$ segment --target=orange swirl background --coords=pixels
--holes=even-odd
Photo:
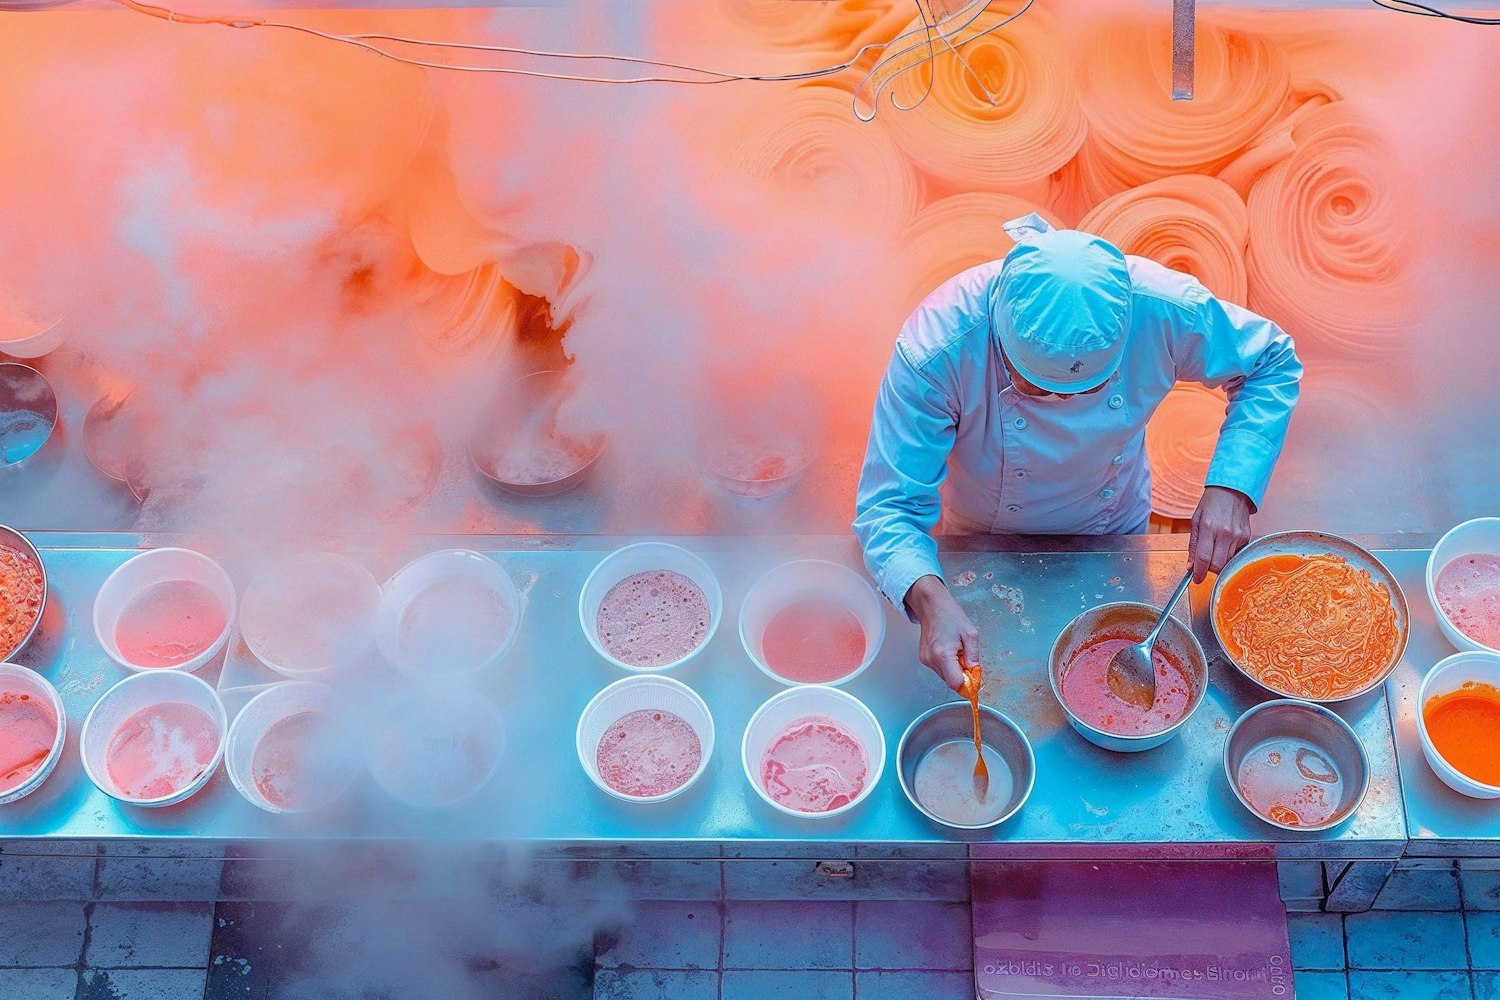
[[[1192,515],[1201,497],[1226,406],[1226,396],[1222,391],[1191,383],[1178,383],[1167,395],[1151,418],[1146,430],[1146,448],[1152,475],[1151,507],[1156,514],[1171,518],[1187,518]]]
[[[903,273],[910,278],[908,299],[912,308],[940,284],[967,268],[1004,257],[1014,244],[1002,228],[1003,223],[1037,211],[1056,225],[1056,216],[1015,195],[984,192],[972,192],[948,197],[928,204],[906,229],[901,240],[904,260]]]

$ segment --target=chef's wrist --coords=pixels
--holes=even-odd
[[[948,591],[941,578],[934,574],[927,574],[917,579],[907,591],[904,602],[909,612],[919,619],[923,618],[935,601],[948,596]]]

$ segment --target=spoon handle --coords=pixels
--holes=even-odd
[[[1142,643],[1148,647],[1153,645],[1175,606],[1179,601],[1186,590],[1191,580],[1192,573],[1190,569],[1183,577],[1175,590],[1164,607],[1161,616],[1152,631]]]

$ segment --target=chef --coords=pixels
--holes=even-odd
[[[943,582],[932,531],[962,534],[1129,534],[1146,532],[1150,511],[1150,474],[1144,444],[1144,429],[1155,408],[1179,379],[1225,389],[1229,400],[1201,499],[1192,518],[1188,557],[1196,582],[1217,571],[1250,539],[1249,519],[1263,498],[1298,398],[1302,369],[1290,336],[1266,318],[1212,296],[1198,280],[1078,231],[1056,230],[1035,214],[1003,226],[1017,244],[1004,258],[962,272],[930,293],[903,325],[878,394],[852,524],[881,592],[920,626],[920,660],[957,691],[962,680],[957,653],[979,662],[978,631]]]

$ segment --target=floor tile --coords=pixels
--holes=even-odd
[[[847,902],[816,901],[806,902],[752,902],[737,901],[728,903],[724,947],[725,968],[753,969],[850,969],[853,959],[852,904]]]
[[[68,856],[55,857],[12,854],[8,852],[0,853],[0,899],[26,902],[49,900],[68,900],[82,903],[94,898],[95,857]]]
[[[1478,970],[1500,970],[1500,912],[1470,912],[1465,915],[1466,919],[1471,968]]]
[[[1465,908],[1469,910],[1500,910],[1500,870],[1480,870],[1461,868],[1460,873]]]
[[[194,970],[184,969],[130,969],[92,970],[85,972],[75,1000],[201,1000],[204,994],[206,973],[202,968]]]
[[[1303,970],[1343,970],[1345,965],[1343,918],[1340,914],[1317,913],[1298,913],[1287,916],[1293,968]]]
[[[1382,971],[1366,971],[1356,970],[1349,973],[1349,1000],[1471,1000],[1470,980],[1467,972],[1448,971],[1436,972]]]
[[[1348,992],[1345,972],[1312,971],[1296,970],[1294,974],[1294,987],[1296,1000],[1348,1000]]]
[[[1390,876],[1374,904],[1376,909],[1400,910],[1460,910],[1458,874],[1451,865],[1441,868],[1396,869]]]
[[[711,903],[688,903],[654,902],[638,905],[627,924],[601,933],[597,964],[605,968],[628,966],[651,969],[715,969],[719,966],[721,921],[718,905]]]
[[[975,981],[973,971],[863,971],[856,974],[857,995],[860,1000],[973,1000],[975,993]]]
[[[601,969],[595,974],[593,1000],[718,1000],[719,973],[710,971]]]
[[[206,903],[99,903],[92,909],[86,964],[95,968],[155,967],[202,968],[207,966],[214,904]]]
[[[209,956],[207,986],[204,1000],[264,1000],[277,966],[286,968],[296,957],[287,953],[267,930],[284,923],[287,905],[283,903],[266,903],[221,902],[215,905]]]
[[[1475,1000],[1500,1000],[1500,972],[1480,971],[1474,971],[1472,975]]]
[[[98,898],[122,901],[193,901],[216,900],[219,896],[223,865],[222,860],[211,858],[125,857],[106,857],[100,860],[97,888]]]
[[[786,998],[790,1000],[853,1000],[853,974],[848,971],[757,971],[728,971],[723,974],[721,1000],[768,1000],[772,998]]]
[[[63,902],[44,902],[40,903],[0,903],[0,966],[74,966],[79,960],[84,942],[85,908],[83,903]]]
[[[855,904],[855,968],[863,969],[971,970],[973,934],[970,905],[960,903],[883,902],[860,902]]]
[[[1348,915],[1345,919],[1347,951],[1350,968],[1406,970],[1421,969],[1465,969],[1467,965],[1462,914],[1373,911]]]
[[[71,998],[77,985],[78,974],[74,968],[25,968],[21,969],[0,969],[0,996],[8,1000],[55,1000]]]

